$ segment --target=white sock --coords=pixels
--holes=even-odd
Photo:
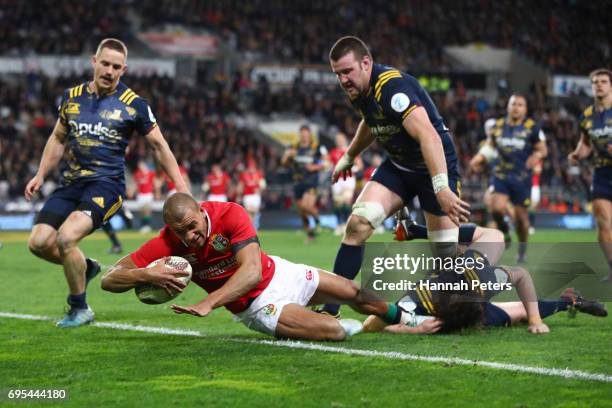
[[[343,328],[347,336],[352,336],[357,334],[361,332],[363,328],[363,324],[359,321],[354,319],[340,319],[339,322]]]

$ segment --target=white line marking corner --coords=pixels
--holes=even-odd
[[[230,338],[224,339],[233,342],[261,345],[327,352],[366,357],[375,357],[407,361],[414,361],[469,366],[475,366],[508,371],[564,378],[612,383],[612,376],[600,373],[592,373],[578,370],[537,367],[514,364],[474,360],[450,357],[418,355],[400,352],[391,352],[357,349],[296,341],[278,340],[253,340]],[[91,326],[112,329],[170,335],[198,337],[206,337],[206,335],[198,331],[160,327],[136,325],[114,322],[94,322]],[[54,319],[48,316],[0,312],[0,318],[11,318],[24,320],[45,321],[53,321]]]

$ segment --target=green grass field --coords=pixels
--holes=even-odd
[[[139,303],[132,291],[119,295],[102,292],[98,278],[89,286],[88,301],[96,313],[96,321],[197,331],[199,336],[151,333],[92,326],[71,330],[56,329],[51,321],[0,317],[0,405],[12,405],[6,395],[10,389],[65,389],[68,395],[65,401],[38,401],[43,406],[145,406],[149,407],[186,406],[246,406],[363,407],[420,406],[557,407],[612,407],[612,355],[611,350],[612,318],[596,318],[581,314],[571,320],[563,312],[546,320],[553,332],[544,336],[529,335],[524,325],[506,329],[492,329],[445,336],[398,336],[379,334],[361,334],[343,343],[323,344],[337,349],[320,350],[308,349],[312,343],[303,342],[291,349],[287,343],[265,342],[270,339],[234,322],[228,312],[219,309],[206,319],[173,314],[166,305],[150,306]],[[25,233],[0,233],[0,277],[3,284],[0,312],[61,318],[65,302],[66,286],[61,269],[37,259],[27,251]],[[340,239],[326,233],[310,246],[303,245],[303,236],[295,232],[262,231],[259,237],[267,253],[330,270]],[[567,378],[450,362],[414,361],[400,358],[407,355],[456,358],[552,369],[569,369],[604,375],[604,380]],[[537,231],[532,240],[543,242],[594,242],[595,232]],[[119,257],[105,254],[109,244],[104,234],[96,233],[81,243],[85,253],[109,266]],[[193,284],[177,299],[178,304],[190,304],[202,298],[204,293]],[[119,233],[126,250],[135,249],[145,239],[136,233]],[[12,402],[18,406],[32,405],[34,400]],[[343,309],[343,314],[358,317],[354,312]],[[364,350],[363,355],[353,355],[351,350]],[[379,356],[371,352],[398,352]],[[390,239],[388,235],[375,240],[382,241]]]

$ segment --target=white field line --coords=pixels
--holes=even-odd
[[[579,370],[537,367],[488,361],[471,360],[467,359],[450,357],[418,355],[399,352],[389,352],[348,348],[296,341],[274,340],[253,340],[230,338],[224,338],[224,340],[239,343],[261,345],[326,352],[367,357],[380,357],[390,359],[408,361],[417,361],[442,364],[483,367],[507,371],[573,379],[577,379],[612,383],[612,375],[585,372]],[[170,335],[198,337],[206,337],[206,334],[197,331],[160,327],[136,325],[114,322],[94,322],[91,326],[112,329]],[[29,320],[53,321],[53,318],[46,316],[0,312],[0,318],[9,318]]]

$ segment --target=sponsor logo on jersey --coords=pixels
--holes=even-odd
[[[410,101],[409,97],[406,94],[402,93],[397,93],[392,96],[391,101],[391,106],[393,110],[399,113],[403,112],[409,107]]]
[[[79,103],[69,102],[67,105],[65,112],[67,114],[79,115],[80,113],[80,105]]]
[[[136,116],[136,112],[137,113],[135,109],[131,107],[127,106],[125,108],[127,112],[130,116]]]
[[[93,202],[99,206],[99,207],[104,208],[104,197],[93,197],[92,200]]]
[[[400,132],[400,128],[398,126],[394,125],[375,125],[377,126],[370,127],[372,134],[376,137],[380,137],[389,136]]]
[[[500,147],[507,148],[514,148],[520,150],[524,148],[526,144],[526,140],[521,138],[501,138],[496,141],[498,146]]]
[[[313,272],[311,270],[307,270],[306,273],[306,280],[311,281],[313,278]]]
[[[98,122],[97,124],[87,123],[79,123],[73,120],[68,122],[72,132],[76,133],[79,137],[87,134],[95,136],[104,136],[113,139],[117,140],[122,139],[117,130],[107,128],[109,127],[104,126],[102,122]]]
[[[276,306],[273,304],[268,304],[262,309],[264,313],[268,316],[272,316],[276,314],[277,310]]]
[[[594,138],[601,138],[609,136],[612,136],[612,126],[606,126],[602,128],[592,129],[589,131],[589,135]]]
[[[121,110],[119,109],[114,109],[112,112],[108,110],[105,110],[101,111],[99,115],[104,119],[109,120],[121,120]]]
[[[223,252],[228,250],[229,246],[229,241],[227,238],[220,234],[215,234],[211,237],[210,244],[216,251]]]

